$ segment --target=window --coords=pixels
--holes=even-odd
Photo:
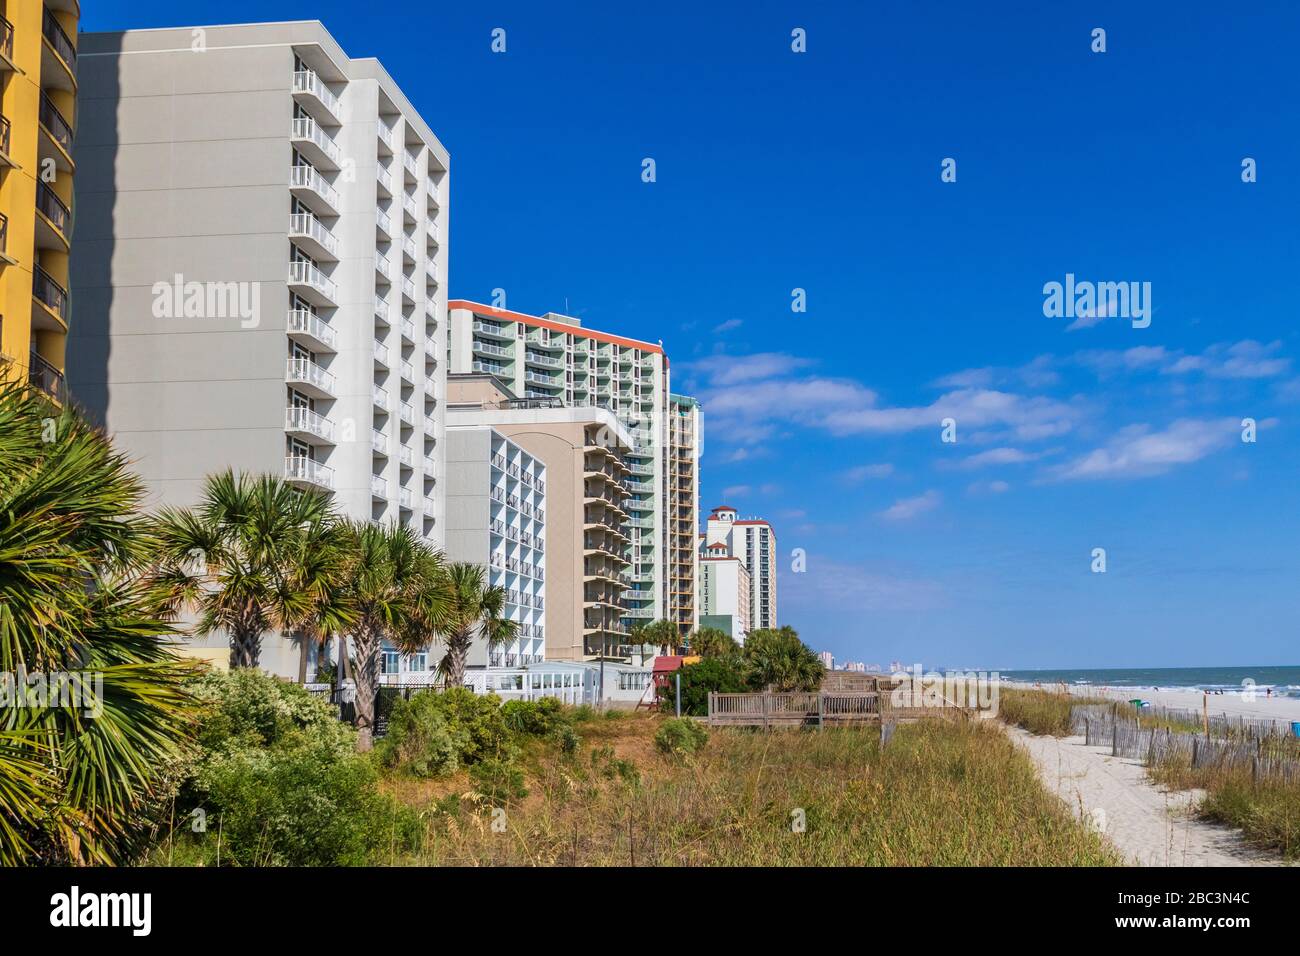
[[[400,654],[395,650],[384,650],[381,659],[381,674],[396,674],[399,670]]]
[[[427,661],[427,654],[424,652],[409,655],[407,669],[411,672],[424,672],[428,670]]]

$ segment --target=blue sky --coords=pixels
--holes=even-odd
[[[513,310],[570,312],[591,326],[665,343],[676,388],[705,401],[704,509],[725,502],[773,521],[784,556],[779,596],[781,619],[840,659],[999,667],[1295,664],[1300,562],[1294,492],[1300,375],[1295,334],[1300,143],[1294,116],[1300,88],[1291,47],[1300,30],[1300,6],[1263,2],[1226,12],[1221,4],[887,2],[883,3],[387,4],[382,17],[356,18],[353,3],[86,2],[83,30],[319,17],[353,56],[378,56],[452,153],[451,295],[482,299],[503,287]],[[1150,282],[1153,317],[1146,329],[1118,317],[1046,318],[1043,285],[1078,280]],[[1255,444],[1239,440],[1244,416],[1260,423]],[[507,53],[492,54],[490,32],[506,29]],[[807,53],[790,51],[793,28],[807,30]],[[940,441],[944,417],[957,420],[957,443]],[[1106,549],[1107,573],[1091,573],[1093,548]],[[1257,160],[1258,182],[1242,183],[1243,158]],[[957,182],[940,182],[940,163],[955,158]],[[792,289],[806,289],[807,312],[791,312]],[[807,571],[789,571],[793,548],[807,552]],[[1090,52],[1095,27],[1106,29],[1106,53]],[[641,182],[643,158],[656,160],[657,182]]]

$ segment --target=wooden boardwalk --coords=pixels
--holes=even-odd
[[[707,724],[718,727],[737,726],[770,728],[817,727],[880,724],[887,725],[918,720],[924,717],[968,717],[965,708],[896,706],[890,701],[895,682],[873,679],[869,689],[832,693],[821,691],[805,692],[709,693]]]

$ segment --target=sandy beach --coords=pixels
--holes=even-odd
[[[1110,756],[1109,748],[1085,745],[1083,736],[1060,738],[1033,735],[1017,727],[1008,727],[1008,733],[1034,759],[1046,788],[1058,794],[1078,817],[1097,827],[1132,864],[1146,866],[1282,866],[1278,855],[1247,846],[1238,830],[1194,819],[1187,809],[1201,796],[1197,791],[1165,792],[1149,782],[1141,761]]]
[[[1249,699],[1239,691],[1205,695],[1198,690],[1174,690],[1093,685],[1038,684],[1007,681],[1007,687],[1040,688],[1046,690],[1064,690],[1078,696],[1090,696],[1121,700],[1140,698],[1158,706],[1186,709],[1200,714],[1205,696],[1210,716],[1248,717],[1286,721],[1300,721],[1300,698],[1275,696],[1269,698],[1262,692],[1257,692]]]

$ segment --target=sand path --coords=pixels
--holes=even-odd
[[[1045,785],[1065,800],[1076,816],[1097,825],[1131,863],[1147,866],[1224,866],[1281,865],[1278,856],[1246,846],[1237,830],[1193,819],[1186,809],[1200,794],[1193,792],[1163,792],[1148,781],[1140,761],[1110,756],[1109,748],[1085,746],[1083,736],[1060,738],[1033,735],[1017,727],[1006,727],[1008,733],[1035,760]]]

